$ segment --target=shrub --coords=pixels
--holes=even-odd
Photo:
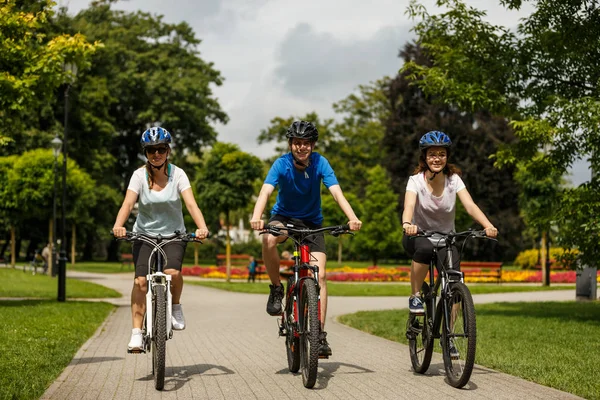
[[[574,269],[575,265],[573,254],[577,254],[577,250],[568,251],[559,247],[550,247],[550,260],[552,268],[561,268]],[[520,252],[517,256],[514,262],[515,265],[519,266],[523,269],[529,269],[539,267],[538,257],[540,253],[538,249],[530,249]]]

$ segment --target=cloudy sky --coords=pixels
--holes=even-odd
[[[415,36],[409,31],[413,23],[405,14],[409,0],[213,0],[130,0],[117,3],[114,7],[131,11],[140,10],[163,15],[167,22],[187,21],[202,41],[199,49],[204,60],[212,62],[225,79],[223,86],[214,88],[215,95],[230,119],[229,124],[216,126],[220,141],[237,143],[244,150],[261,157],[272,156],[273,146],[269,144],[259,146],[256,139],[261,129],[266,128],[273,117],[299,116],[315,110],[320,117],[335,117],[331,105],[351,94],[357,87],[387,76],[394,76],[401,66],[398,51]],[[466,0],[470,5],[488,11],[488,21],[514,28],[520,18],[531,12],[528,2],[521,12],[507,11],[494,0]],[[56,0],[59,6],[67,6],[72,14],[88,6],[90,0]],[[572,180],[576,183],[589,179],[589,170],[582,165],[577,165]],[[420,0],[431,14],[438,12],[434,0]]]

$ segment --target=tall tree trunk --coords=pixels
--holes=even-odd
[[[11,232],[11,267],[15,269],[16,263],[16,253],[17,249],[16,242],[16,230],[14,226],[12,224],[10,234]]]
[[[342,240],[340,239],[338,239],[338,266],[341,266],[342,262]]]
[[[71,263],[73,267],[75,265],[76,257],[76,225],[72,223],[72,229],[71,248]]]
[[[199,266],[199,243],[194,243],[194,266]]]
[[[547,232],[543,230],[542,235],[540,249],[541,247],[541,259],[542,283],[543,286],[550,286],[549,277],[549,266],[547,263],[547,251],[548,253],[547,244]]]
[[[231,277],[231,245],[230,241],[229,218],[229,211],[226,211],[225,215],[226,233],[226,280],[229,284]]]
[[[54,239],[55,241],[54,234],[54,229],[53,231],[54,222],[52,218],[50,218],[49,221],[49,230],[48,237],[49,237],[48,241],[50,253],[49,257],[47,261],[48,263],[49,269],[48,274],[49,272],[50,276],[54,276],[55,271],[54,270]]]

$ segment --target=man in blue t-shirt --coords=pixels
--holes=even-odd
[[[269,224],[283,226],[292,220],[295,227],[321,228],[322,220],[320,188],[321,182],[326,186],[348,219],[348,224],[353,231],[359,230],[362,224],[343,194],[334,172],[327,159],[313,150],[318,137],[318,131],[313,123],[305,121],[294,121],[285,134],[291,151],[276,160],[269,171],[257,199],[251,221],[252,228],[256,230],[264,229],[263,213],[270,196],[278,186],[278,193],[276,203],[272,209]],[[280,260],[276,245],[286,240],[285,236],[276,236],[264,234],[262,247],[263,259],[271,282],[269,298],[267,304],[267,313],[274,316],[283,314],[282,303],[284,290],[280,281],[279,270]],[[326,338],[324,327],[327,308],[326,261],[326,252],[324,236],[323,234],[313,236],[307,240],[311,250],[311,255],[316,259],[319,270],[319,279],[321,303],[321,326],[319,355],[327,357],[332,354]]]

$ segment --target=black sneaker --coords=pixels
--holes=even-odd
[[[424,314],[425,312],[423,305],[422,299],[418,296],[412,295],[409,299],[409,309],[410,313],[415,314]]]
[[[272,316],[277,316],[283,314],[282,304],[282,300],[284,296],[284,292],[283,285],[280,284],[279,286],[269,285],[270,289],[270,294],[268,300],[266,309],[268,314]]]
[[[327,358],[332,355],[332,351],[328,343],[326,338],[327,334],[325,331],[321,331],[319,335],[319,340],[320,344],[319,351],[319,357],[322,357]]]

